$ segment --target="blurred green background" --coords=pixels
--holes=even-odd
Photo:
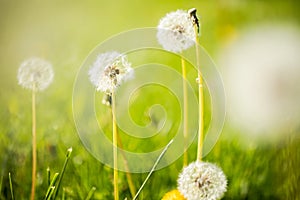
[[[219,50],[236,38],[247,27],[266,22],[271,23],[285,22],[300,25],[299,1],[255,0],[213,0],[209,1],[193,0],[189,1],[185,0],[143,1],[139,0],[109,1],[62,1],[56,0],[32,1],[0,0],[0,65],[1,69],[0,86],[0,167],[0,199],[10,199],[8,179],[8,172],[12,173],[14,187],[16,199],[28,199],[30,193],[31,173],[31,93],[18,85],[16,76],[18,68],[23,60],[33,56],[40,57],[50,61],[53,65],[55,73],[54,83],[45,91],[37,95],[38,169],[37,199],[42,199],[47,187],[46,178],[46,169],[49,165],[52,172],[59,171],[63,163],[66,149],[71,146],[73,147],[72,159],[67,169],[63,182],[67,198],[72,199],[83,199],[93,185],[97,188],[94,199],[112,199],[113,192],[112,179],[112,170],[101,164],[88,153],[82,145],[76,131],[72,114],[72,90],[77,71],[91,50],[104,40],[114,35],[127,30],[144,27],[155,27],[159,21],[166,13],[179,9],[197,8],[202,23],[201,44],[214,59]],[[221,166],[228,178],[228,191],[223,199],[299,199],[300,165],[299,134],[295,132],[282,139],[281,143],[271,143],[263,145],[259,145],[254,142],[245,143],[239,138],[237,130],[226,124],[220,139],[214,149],[204,160],[213,162]],[[141,194],[140,199],[161,199],[163,194],[176,187],[176,178],[181,169],[182,160],[180,159],[169,167],[155,172]],[[125,175],[121,172],[120,188],[121,198],[130,197]],[[147,174],[134,174],[134,183],[138,189]],[[194,159],[196,154],[196,147],[194,143],[189,150],[190,160]]]

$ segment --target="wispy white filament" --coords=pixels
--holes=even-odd
[[[216,200],[222,198],[227,189],[227,181],[226,177],[221,169],[215,165],[210,163],[197,161],[192,163],[185,167],[179,176],[178,181],[178,189],[183,195],[187,200]]]
[[[176,52],[180,52],[189,48],[193,45],[194,45],[195,34],[192,20],[188,12],[181,10],[176,10],[178,11],[168,13],[166,16],[161,19],[157,28],[158,30],[157,34],[157,38],[159,42],[163,47],[165,49],[169,51]]]
[[[51,84],[53,80],[54,74],[52,67],[52,66],[49,62],[44,60],[40,58],[33,57],[24,61],[19,68],[17,77],[19,85],[23,86],[24,88],[37,91],[41,91],[45,89]]]
[[[131,67],[131,63],[129,63],[126,56],[114,51],[110,52],[108,52],[101,54],[99,54],[96,60],[91,67],[88,73],[91,83],[95,86],[98,91],[101,91],[106,93],[110,93],[116,89],[122,82],[132,78],[133,76],[133,71]]]

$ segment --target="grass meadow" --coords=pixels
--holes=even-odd
[[[275,24],[279,23],[290,24],[299,28],[300,23],[299,2],[291,0],[286,1],[272,0],[261,1],[239,0],[224,1],[220,0],[205,1],[197,0],[186,1],[182,0],[148,1],[129,0],[119,1],[115,0],[61,1],[55,0],[33,1],[0,0],[0,70],[0,200],[12,199],[9,177],[10,172],[14,199],[30,199],[32,158],[31,131],[31,92],[18,85],[17,72],[22,61],[33,56],[41,57],[52,63],[55,76],[52,84],[44,91],[36,93],[37,170],[35,199],[44,199],[49,183],[49,167],[51,180],[56,172],[60,173],[65,161],[67,150],[72,146],[72,153],[67,164],[56,199],[113,199],[113,169],[98,161],[84,146],[77,132],[73,114],[73,89],[78,71],[91,51],[99,44],[112,36],[131,29],[147,27],[156,27],[161,17],[173,10],[196,8],[201,22],[201,32],[200,43],[216,63],[218,70],[223,71],[222,65],[218,61],[219,55],[229,45],[243,34],[247,29],[264,23]],[[213,149],[202,160],[214,163],[221,167],[227,177],[228,185],[223,199],[272,199],[293,200],[300,199],[300,170],[300,143],[299,126],[282,128],[277,139],[260,140],[247,134],[247,130],[236,126],[227,117],[222,132]],[[167,117],[168,129],[161,129],[162,138],[171,139],[180,123],[180,110],[176,97],[165,88],[157,85],[149,85],[137,93],[130,108],[131,117],[139,126],[145,126],[150,122],[149,109],[152,105],[161,104],[167,112],[167,116],[154,109],[152,115],[159,121],[161,117]],[[154,200],[162,199],[164,194],[176,188],[178,174],[182,171],[183,156],[166,167],[154,172],[137,199]],[[164,147],[169,141],[158,137],[152,137],[148,139],[133,139],[120,130],[120,135],[127,150],[144,153]],[[97,93],[94,99],[98,99],[96,113],[98,119],[103,125],[103,130],[111,140],[112,123],[109,108],[101,104],[103,94]],[[119,172],[119,189],[120,199],[132,199],[125,172]],[[209,100],[209,91],[205,89],[206,100],[204,118],[205,123],[204,130],[208,129],[211,118],[211,110]],[[133,184],[138,190],[149,173],[132,173]],[[188,159],[191,163],[197,156],[197,141],[195,137],[188,150]],[[189,66],[188,71],[192,89],[197,95],[197,86],[194,80],[198,73]],[[180,64],[178,60],[166,59],[166,63],[180,73]],[[160,59],[160,54],[156,52],[149,56]],[[137,62],[144,56],[137,56]],[[225,87],[225,91],[231,89]]]

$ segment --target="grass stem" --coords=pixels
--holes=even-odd
[[[143,189],[145,185],[154,171],[159,162],[163,156],[166,152],[169,147],[173,142],[173,138],[167,145],[157,159],[151,170],[145,180],[142,185],[139,189],[135,196],[134,196],[133,200],[136,200],[140,193]]]
[[[96,190],[96,187],[92,187],[89,192],[86,198],[84,199],[86,200],[90,200],[93,196]]]
[[[66,155],[65,161],[60,174],[59,177],[58,181],[57,186],[53,194],[53,199],[55,199],[59,191],[63,176],[67,165],[71,155],[72,151],[72,147],[68,149]]]
[[[13,186],[12,183],[11,173],[9,171],[9,182],[11,197],[11,199],[14,200]]]

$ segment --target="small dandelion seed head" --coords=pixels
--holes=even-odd
[[[128,61],[126,56],[114,51],[112,52],[108,52],[101,54],[99,54],[96,60],[91,67],[88,73],[91,83],[95,86],[97,91],[101,91],[109,94],[117,88],[123,82],[133,78],[133,70],[131,67],[131,63]]]
[[[204,162],[197,162],[192,163],[183,169],[183,170],[179,176],[178,181],[178,189],[183,195],[187,200],[197,200],[201,199],[206,200],[216,200],[222,198],[227,189],[227,181],[226,177],[221,169],[215,165],[210,163]]]
[[[42,91],[48,87],[52,82],[53,80],[54,74],[52,66],[50,63],[40,58],[36,58],[34,57],[23,61],[18,70],[18,72],[17,76],[19,85],[23,86],[24,88],[36,91]]]
[[[189,48],[194,44],[195,36],[195,34],[191,17],[188,12],[181,10],[176,10],[178,11],[168,13],[166,16],[161,19],[157,28],[158,28],[157,37],[158,41],[163,47],[165,49],[169,51],[176,52],[180,52]]]
[[[182,194],[177,190],[173,190],[167,193],[163,196],[162,200],[186,200]]]

